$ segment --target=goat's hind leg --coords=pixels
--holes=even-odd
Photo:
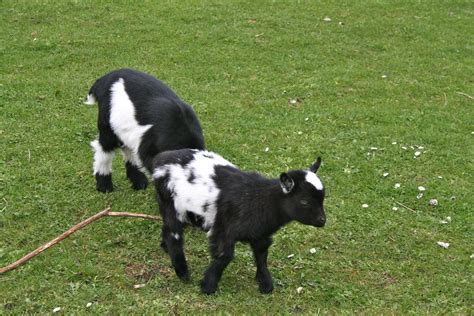
[[[91,142],[92,147],[94,152],[94,161],[93,165],[94,173],[96,180],[96,190],[105,193],[113,191],[112,174],[112,163],[114,155],[114,151],[118,146],[118,142],[117,138],[112,131],[105,131],[101,130],[100,133],[99,138]]]
[[[164,250],[169,254],[172,264],[177,276],[184,281],[189,281],[189,275],[188,268],[183,248],[183,239],[184,225],[176,219],[175,215],[170,214],[176,214],[173,206],[168,206],[168,211],[171,216],[163,216],[164,223],[162,229],[162,240],[161,245]],[[162,207],[160,204],[160,208]]]
[[[132,189],[137,190],[146,189],[148,185],[148,180],[146,176],[140,169],[140,163],[138,158],[136,154],[132,152],[132,150],[125,146],[121,148],[124,158],[127,178],[129,179],[132,184]]]

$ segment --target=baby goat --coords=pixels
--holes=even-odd
[[[144,166],[151,174],[152,170],[152,161],[155,155],[163,151],[186,148],[204,149],[205,145],[200,124],[196,115],[191,107],[184,102],[168,87],[163,83],[150,75],[130,69],[120,69],[107,74],[97,80],[91,88],[86,103],[92,105],[98,101],[99,105],[98,121],[99,137],[91,143],[94,153],[94,162],[93,167],[96,180],[96,187],[98,191],[105,192],[113,191],[112,176],[112,161],[115,149],[120,147],[122,151],[126,165],[126,174],[135,190],[146,189],[148,182],[147,178],[141,170]]]
[[[261,293],[270,293],[273,289],[272,277],[267,267],[268,249],[272,242],[271,235],[284,225],[293,220],[312,226],[324,227],[326,220],[323,204],[325,191],[322,183],[316,174],[321,162],[320,158],[307,170],[295,170],[280,174],[280,179],[268,179],[257,173],[243,172],[217,154],[206,151],[184,149],[160,153],[153,161],[153,175],[159,207],[163,220],[161,245],[170,256],[177,276],[186,281],[189,277],[187,265],[183,249],[183,229],[188,224],[199,227],[206,231],[209,239],[212,262],[206,271],[200,284],[202,292],[210,294],[215,292],[223,271],[233,258],[235,242],[239,241],[250,243],[257,268],[256,277]]]

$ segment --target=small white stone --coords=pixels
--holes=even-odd
[[[177,240],[181,239],[180,238],[180,235],[178,233],[174,233],[173,235],[172,233],[173,238]]]
[[[292,258],[296,255],[293,254],[291,254],[286,257],[288,258]]]
[[[423,193],[419,193],[417,196],[417,199],[421,199],[422,198],[424,194]]]
[[[90,302],[86,304],[86,308],[88,308],[92,306],[92,302]]]
[[[327,22],[331,22],[333,20],[331,18],[326,16],[327,17],[324,17],[323,21]]]
[[[133,286],[135,289],[139,289],[144,287],[147,285],[145,284],[137,284]]]
[[[421,155],[421,152],[420,151],[416,151],[414,154],[416,158],[417,157]]]
[[[386,77],[387,79],[387,75],[383,74],[385,75],[380,76],[385,79]]]
[[[302,135],[304,133],[302,131],[298,131],[297,133],[298,135]]]
[[[429,205],[433,206],[437,206],[438,204],[438,200],[436,199],[430,199],[429,201]]]
[[[393,212],[394,211],[398,211],[398,207],[392,207]]]
[[[59,312],[61,309],[61,307],[55,307],[52,312],[55,313]]]
[[[290,99],[290,104],[294,105],[297,104],[297,100],[295,99]]]
[[[447,216],[446,219],[448,222],[451,222],[451,217],[449,216]]]
[[[302,293],[303,289],[303,287],[298,287],[296,290],[298,294]]]
[[[446,249],[450,246],[450,244],[446,242],[438,241],[437,244],[442,247]]]
[[[305,121],[308,121],[309,119],[309,117],[307,117],[306,116]]]
[[[401,187],[401,184],[399,183],[395,183],[394,188],[397,189]]]
[[[474,259],[474,255],[473,253],[470,257],[470,259]]]
[[[425,148],[422,146],[418,146],[418,149],[422,149],[421,150]]]
[[[401,148],[405,150],[407,150],[407,147],[403,146]]]
[[[376,147],[370,147],[370,150],[374,150],[374,151],[379,149]]]
[[[397,144],[396,140],[395,142],[392,142],[392,145],[396,145]]]
[[[419,185],[418,190],[422,192],[426,190],[426,188],[422,186],[420,186]]]
[[[438,223],[443,224],[448,224],[448,221],[446,220],[440,220],[440,222]]]
[[[311,255],[312,254],[316,253],[316,249],[315,248],[311,248],[310,251]]]
[[[269,151],[269,147],[266,147],[264,151],[267,152]]]
[[[438,179],[443,179],[443,177],[441,176],[437,176]]]
[[[363,209],[364,208],[368,208],[370,206],[367,204],[362,204]]]
[[[387,173],[386,171],[384,174],[383,172],[383,177],[388,177],[389,175],[388,171]]]

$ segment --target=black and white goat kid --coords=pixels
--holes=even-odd
[[[112,176],[112,161],[115,149],[120,147],[124,157],[127,176],[136,190],[147,188],[148,181],[141,167],[145,167],[151,174],[152,168],[152,161],[155,155],[163,151],[186,148],[205,149],[204,139],[198,119],[192,108],[184,102],[168,87],[162,82],[147,74],[129,69],[121,69],[109,73],[98,79],[90,89],[86,104],[99,104],[98,123],[99,137],[91,143],[94,153],[94,162],[93,167],[96,180],[96,187],[98,191],[105,192],[113,191]]]
[[[297,170],[281,173],[280,179],[268,179],[259,174],[241,171],[232,164],[217,154],[206,151],[185,149],[160,153],[153,161],[153,175],[160,211],[163,221],[161,246],[169,253],[176,275],[185,281],[189,278],[186,260],[183,250],[183,230],[187,224],[200,227],[206,231],[209,239],[212,262],[206,271],[200,284],[202,292],[210,294],[215,292],[223,271],[233,258],[235,242],[239,241],[249,243],[252,248],[257,268],[256,277],[261,293],[270,293],[273,289],[273,281],[267,266],[268,249],[272,242],[271,236],[282,226],[293,220],[309,225],[321,227],[325,225],[326,219],[323,205],[325,190],[322,183],[316,174],[321,162],[320,158],[307,170]]]

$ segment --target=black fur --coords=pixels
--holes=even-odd
[[[261,293],[270,293],[273,289],[272,278],[267,266],[268,249],[272,242],[271,236],[281,227],[294,219],[301,223],[318,227],[324,227],[326,220],[323,204],[325,192],[317,189],[305,180],[307,170],[296,170],[281,174],[281,179],[268,179],[256,173],[244,172],[232,166],[215,165],[213,182],[220,191],[217,200],[217,211],[214,223],[209,237],[212,262],[206,271],[200,285],[203,293],[212,294],[217,290],[218,283],[224,270],[234,257],[234,248],[237,241],[249,243],[253,252],[257,269],[256,277]],[[162,234],[164,247],[170,255],[174,267],[178,276],[187,279],[187,265],[182,246],[182,233],[186,224],[178,220],[176,210],[174,206],[174,199],[178,198],[174,193],[169,191],[168,183],[172,174],[154,179],[157,195],[157,199],[164,224]],[[154,166],[155,170],[168,164],[177,164],[185,167],[198,151],[180,150],[162,153],[155,158]],[[196,226],[201,226],[202,222],[196,217],[189,218],[192,213],[188,212],[188,222]],[[180,238],[179,242],[175,241],[168,232],[179,232]],[[205,204],[203,208],[207,209],[209,205]],[[286,189],[286,194],[282,187]]]
[[[168,87],[162,82],[150,75],[130,69],[120,69],[109,73],[98,79],[90,89],[89,94],[95,97],[99,105],[98,121],[99,137],[99,142],[105,152],[111,152],[122,145],[122,141],[116,135],[110,125],[110,116],[111,86],[122,78],[124,82],[126,91],[135,108],[136,119],[140,125],[153,125],[150,129],[144,134],[138,147],[138,156],[146,169],[151,173],[153,156],[164,151],[185,148],[205,149],[205,144],[201,127],[197,117],[192,108],[184,102]],[[145,175],[137,168],[131,168],[127,165],[127,175],[132,183],[134,189],[145,189],[148,182]],[[98,191],[105,192],[111,192],[111,176],[110,182],[96,181]]]

